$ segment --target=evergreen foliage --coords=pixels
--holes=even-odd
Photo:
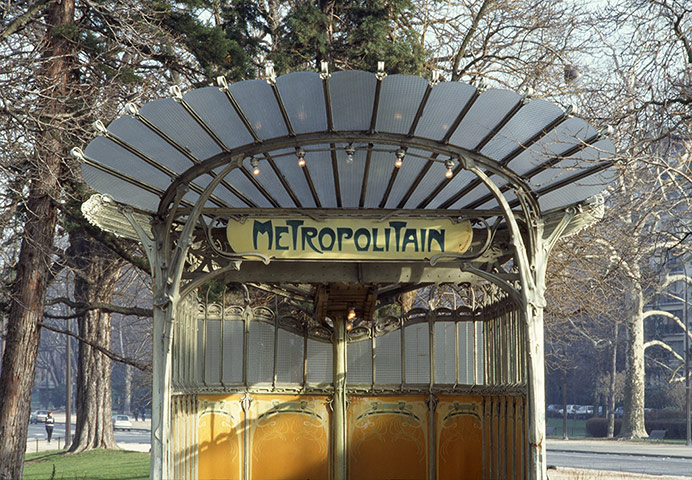
[[[292,2],[280,1],[263,3],[252,0],[232,0],[220,3],[201,0],[188,0],[180,2],[158,1],[165,28],[181,42],[180,46],[198,62],[208,84],[216,75],[224,75],[230,81],[254,78],[267,62],[272,63],[277,74],[314,69],[318,69],[321,61],[328,61],[332,69],[357,69],[376,71],[378,61],[384,61],[388,73],[420,74],[424,69],[425,52],[420,35],[405,19],[412,14],[413,6],[409,0],[354,0]]]

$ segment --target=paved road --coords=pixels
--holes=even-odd
[[[612,440],[572,440],[568,441],[554,440],[549,440],[547,444],[547,461],[549,465],[595,470],[606,470],[624,472],[641,473],[651,475],[671,475],[692,478],[692,447],[688,447],[683,444],[640,442],[632,442]]]
[[[64,442],[65,434],[65,427],[64,423],[56,422],[53,433],[53,440],[49,445],[46,439],[46,433],[44,424],[30,424],[27,436],[27,452],[33,452],[54,449],[58,449],[65,448]],[[130,431],[117,430],[114,432],[116,441],[121,448],[130,450],[149,451],[150,437],[149,422],[143,422],[134,422],[134,428]],[[72,433],[74,436],[74,422],[72,425]]]
[[[687,458],[655,457],[631,455],[602,453],[553,451],[549,450],[547,455],[548,465],[594,470],[602,470],[648,474],[653,475],[662,475],[685,476],[689,479],[692,474],[692,460]]]

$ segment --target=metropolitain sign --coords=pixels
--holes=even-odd
[[[339,217],[319,221],[308,218],[264,217],[246,217],[240,220],[228,219],[227,238],[232,249],[237,253],[258,252],[274,258],[283,259],[360,260],[392,260],[425,259],[443,253],[464,253],[470,246],[473,234],[470,222],[466,220],[456,222],[449,219],[400,218],[383,220]]]

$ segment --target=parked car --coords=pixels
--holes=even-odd
[[[114,430],[131,430],[133,426],[129,416],[125,415],[113,415],[113,426]]]
[[[594,410],[593,406],[579,405],[575,410],[575,414],[576,418],[584,419],[591,418],[594,414]]]
[[[49,410],[38,410],[34,412],[33,412],[30,417],[30,423],[32,424],[41,423],[45,423]]]
[[[567,416],[574,415],[578,406],[579,405],[569,404],[566,406],[567,410]],[[558,413],[559,413],[560,416],[562,416],[564,412],[564,411],[561,407]]]
[[[558,417],[560,414],[561,406],[558,404],[551,404],[547,406],[546,411],[546,415],[549,417]]]

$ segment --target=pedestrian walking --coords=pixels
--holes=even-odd
[[[52,442],[51,441],[53,431],[54,427],[54,418],[52,414],[52,411],[49,411],[46,418],[45,423],[45,428],[46,430],[48,443]]]

